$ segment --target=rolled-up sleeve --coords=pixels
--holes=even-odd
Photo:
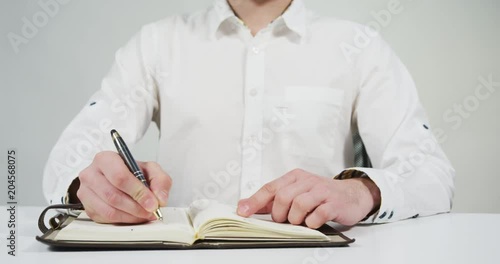
[[[116,52],[114,64],[102,82],[101,89],[91,96],[89,100],[78,114],[65,129],[52,150],[44,170],[43,181],[43,189],[46,200],[51,204],[66,203],[68,188],[81,171],[91,163],[96,153],[105,150],[114,150],[110,134],[111,129],[115,128],[122,134],[128,144],[133,145],[143,136],[152,120],[156,120],[156,116],[159,108],[155,76],[155,70],[157,69],[155,31],[154,24],[143,27],[127,44]]]
[[[404,65],[384,41],[378,36],[371,40],[370,46],[363,49],[356,62],[356,68],[360,77],[359,88],[353,108],[353,125],[357,126],[372,164],[372,168],[349,168],[336,178],[348,178],[360,174],[350,172],[357,171],[363,172],[379,187],[381,194],[381,204],[379,209],[362,222],[367,223],[375,223],[390,222],[413,217],[430,215],[450,211],[453,197],[455,172],[432,132],[428,119],[418,97],[414,82]]]

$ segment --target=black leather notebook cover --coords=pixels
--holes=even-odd
[[[356,240],[347,237],[327,224],[317,230],[330,237],[330,241],[243,241],[219,240],[200,240],[191,245],[177,243],[165,241],[127,241],[123,242],[109,241],[81,241],[75,240],[69,241],[56,239],[57,233],[73,221],[76,217],[67,213],[60,213],[49,219],[50,228],[45,226],[45,214],[52,209],[67,209],[78,210],[83,209],[82,204],[62,204],[60,205],[53,205],[46,208],[40,215],[38,224],[40,230],[43,234],[35,237],[37,240],[48,245],[53,249],[74,250],[117,250],[124,249],[131,250],[135,249],[139,250],[150,249],[233,249],[256,248],[286,248],[309,247],[334,247],[347,246]]]

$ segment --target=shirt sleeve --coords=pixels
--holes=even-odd
[[[90,99],[78,114],[65,129],[50,153],[43,175],[43,189],[46,200],[51,204],[67,203],[67,194],[69,185],[79,174],[85,168],[91,163],[96,153],[106,150],[115,150],[110,135],[110,130],[114,128],[118,130],[128,144],[133,145],[144,135],[152,120],[156,120],[159,106],[157,89],[155,77],[157,71],[155,30],[153,24],[143,27],[127,44],[116,52],[114,64],[102,82],[101,87]]]
[[[379,187],[381,194],[381,204],[379,210],[365,219],[362,223],[377,223],[390,222],[413,217],[430,215],[450,211],[454,189],[454,179],[455,171],[445,155],[430,128],[428,119],[418,97],[414,82],[404,65],[384,41],[378,36],[371,39],[371,43],[366,48],[362,49],[355,63],[355,67],[360,77],[359,89],[354,102],[352,119],[353,123],[358,129],[372,163],[372,168],[350,168],[337,176],[337,178],[347,178],[359,175],[366,175]],[[364,173],[352,173],[356,171]]]

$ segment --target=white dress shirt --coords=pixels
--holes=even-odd
[[[248,29],[234,14],[225,0],[216,0],[213,6],[206,10],[186,15],[173,16],[145,26],[116,54],[116,61],[97,92],[64,131],[50,155],[44,174],[44,193],[50,203],[65,202],[68,186],[91,161],[96,153],[103,150],[115,150],[109,134],[110,129],[116,128],[130,146],[139,141],[153,120],[160,130],[157,161],[174,180],[168,205],[185,207],[193,200],[201,198],[214,199],[232,204],[255,193],[261,186],[295,168],[299,168],[326,177],[333,177],[354,166],[352,132],[356,129],[362,137],[373,168],[357,168],[373,180],[381,191],[381,207],[366,222],[386,222],[449,211],[453,194],[454,171],[428,126],[428,120],[419,101],[415,85],[405,67],[385,42],[377,35],[370,32],[369,44],[360,46],[359,33],[369,29],[351,22],[318,16],[305,8],[301,0],[294,0],[286,12],[253,37]]]

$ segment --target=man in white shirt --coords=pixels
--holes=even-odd
[[[213,6],[204,11],[168,18],[146,26],[116,53],[116,61],[99,90],[65,130],[52,151],[44,173],[44,192],[50,203],[81,201],[92,219],[99,222],[137,223],[155,219],[152,213],[159,205],[186,206],[195,199],[208,198],[238,205],[238,213],[243,216],[267,212],[278,222],[304,223],[313,229],[330,220],[349,225],[360,222],[379,223],[450,211],[454,187],[454,171],[432,134],[412,80],[405,67],[382,39],[370,29],[346,21],[318,16],[304,7],[302,0],[274,0],[260,1],[216,0]],[[151,191],[144,187],[129,171],[114,149],[108,132],[115,127],[131,146],[144,135],[152,120],[160,129],[157,162],[140,162],[151,186]],[[357,133],[361,136],[372,166],[354,168],[353,135]],[[370,33],[367,45],[346,51],[346,47],[353,47],[361,31]]]

